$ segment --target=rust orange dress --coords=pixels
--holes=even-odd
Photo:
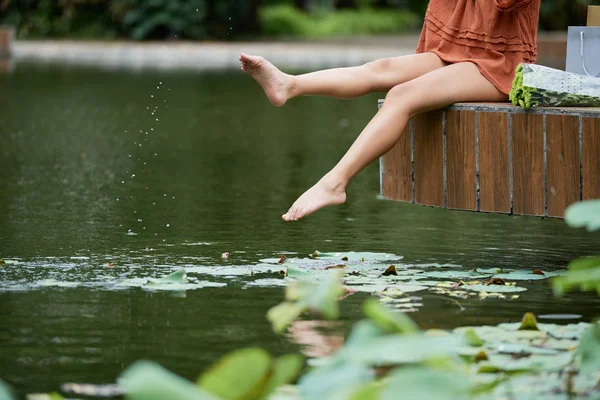
[[[536,59],[537,30],[541,0],[430,0],[416,53],[432,52],[448,63],[471,62],[477,65],[483,76],[501,91],[509,94],[518,63],[534,63]]]

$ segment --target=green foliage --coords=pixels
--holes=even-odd
[[[569,264],[569,271],[565,276],[554,278],[552,281],[553,288],[556,295],[560,296],[572,290],[591,291],[596,291],[600,296],[600,257],[587,257],[574,260]]]
[[[177,37],[195,39],[203,38],[205,32],[203,26],[205,11],[205,0],[178,1],[170,0],[114,0],[116,7],[125,9],[122,21],[123,30],[133,39],[138,40],[161,37]]]
[[[600,200],[590,200],[586,201],[575,203],[568,207],[565,212],[565,221],[569,226],[577,228],[585,227],[589,232],[595,231],[600,229]]]
[[[365,315],[369,318],[381,329],[386,332],[393,333],[414,333],[419,331],[418,327],[406,314],[402,313],[394,312],[384,306],[378,301],[375,299],[370,299],[364,302],[363,309]]]
[[[328,274],[317,284],[302,281],[292,284],[286,288],[285,302],[282,303],[270,309],[267,314],[267,317],[271,323],[275,332],[281,332],[300,315],[305,312],[309,312],[318,313],[328,319],[336,319],[339,315],[339,308],[337,299],[345,292],[340,283],[341,273],[338,271],[333,271]]]
[[[402,394],[402,398],[410,399],[429,400],[467,400],[471,384],[467,375],[458,370],[452,371],[442,371],[421,366],[416,367],[400,368],[391,373],[385,389],[382,391],[381,400],[393,400],[398,399],[399,394]]]
[[[293,381],[297,378],[303,366],[303,358],[296,355],[283,356],[275,360],[264,350],[257,348],[249,348],[230,353],[199,378],[198,385],[205,390],[224,400],[265,399],[278,387]]]
[[[386,34],[408,32],[417,28],[419,24],[419,19],[409,12],[397,10],[376,10],[372,9],[352,10],[346,10],[331,12],[319,12],[309,15],[289,5],[265,7],[260,11],[260,20],[263,34],[267,36],[291,36],[307,38],[317,38],[339,36],[376,34]]]
[[[175,400],[218,400],[215,397],[199,388],[192,383],[174,374],[155,363],[146,361],[139,361],[127,368],[122,374],[119,380],[128,400],[162,400],[166,399]]]
[[[600,371],[600,323],[595,323],[588,329],[582,338],[578,349],[578,353],[581,358],[581,371],[585,373],[592,373]]]

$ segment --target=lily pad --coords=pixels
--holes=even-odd
[[[210,287],[217,288],[224,287],[228,284],[224,283],[204,281],[183,283],[177,282],[170,283],[166,282],[155,282],[151,281],[141,287],[145,290],[158,291],[182,291],[193,290]]]
[[[337,259],[341,261],[343,257],[346,258],[348,262],[372,262],[390,260],[400,260],[404,257],[393,254],[384,253],[362,252],[321,252],[317,250],[309,256],[316,256],[312,258],[330,258]]]
[[[506,273],[496,274],[495,273],[494,278],[498,278],[506,280],[513,280],[517,281],[518,280],[527,281],[548,279],[548,278],[561,275],[561,272],[555,272],[543,271],[543,275],[533,273],[533,271],[516,270],[516,271]]]
[[[505,293],[522,292],[527,290],[526,288],[509,285],[490,285],[488,286],[480,284],[474,285],[467,285],[461,286],[461,289],[476,292],[501,293]]]
[[[78,282],[74,282],[60,281],[53,279],[44,279],[46,280],[41,280],[34,283],[38,286],[45,287],[51,287],[72,288],[77,287],[81,284]]]
[[[447,270],[443,271],[424,271],[423,276],[434,279],[470,279],[472,280],[488,278],[491,275],[487,274],[484,274],[471,271],[460,271]]]
[[[422,367],[408,367],[393,371],[381,392],[381,400],[396,400],[400,398],[407,399],[432,400],[467,400],[471,383],[465,374],[455,371],[438,371]]]

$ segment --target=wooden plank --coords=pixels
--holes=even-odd
[[[510,194],[509,141],[509,114],[501,112],[477,112],[478,125],[479,161],[480,191],[480,210],[486,212],[511,213]]]
[[[412,202],[412,167],[410,143],[410,130],[408,125],[399,140],[390,151],[383,156],[383,197],[393,200]]]
[[[547,215],[553,217],[564,217],[564,210],[571,204],[580,200],[580,168],[579,145],[579,117],[575,116],[553,115],[546,115],[546,144],[547,178],[546,188],[547,204]]]
[[[415,199],[417,203],[432,206],[444,206],[443,155],[443,132],[442,125],[443,111],[437,110],[430,112],[418,115],[413,118],[414,146],[414,171]]]
[[[476,152],[475,113],[471,111],[446,111],[446,169],[447,207],[452,209],[477,210]]]
[[[582,179],[583,187],[582,200],[595,199],[600,199],[600,118],[582,118]]]
[[[544,139],[543,132],[543,115],[535,114],[512,114],[513,184],[513,213],[523,215],[534,215],[541,216],[545,215]]]

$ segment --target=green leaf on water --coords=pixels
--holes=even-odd
[[[393,254],[385,253],[361,252],[321,252],[317,250],[309,256],[313,258],[333,258],[338,260],[342,260],[342,258],[347,258],[347,262],[373,262],[391,260],[399,260],[404,257]]]
[[[179,270],[168,275],[164,277],[159,278],[158,281],[163,282],[173,282],[186,283],[188,282],[187,275],[185,268],[180,268]]]
[[[231,400],[254,399],[259,398],[269,378],[271,365],[271,356],[265,350],[258,348],[247,348],[230,353],[221,359],[198,379],[198,386],[220,398],[226,400]]]
[[[37,287],[38,286],[45,287],[52,287],[73,288],[79,286],[79,282],[58,281],[54,279],[44,279],[46,280],[41,280],[36,282]]]
[[[473,329],[468,329],[464,332],[464,336],[466,343],[470,346],[475,347],[479,347],[483,346],[485,342],[481,339]]]
[[[534,331],[539,331],[538,325],[537,324],[537,320],[534,314],[529,312],[525,314],[524,313],[521,324],[518,330],[523,331],[523,330]]]
[[[511,272],[498,274],[494,275],[494,278],[499,278],[505,280],[512,280],[516,281],[520,280],[525,281],[540,280],[547,279],[551,277],[558,276],[562,274],[562,272],[551,272],[543,271],[543,275],[541,274],[534,274],[533,271],[528,271],[518,270]]]
[[[390,333],[412,333],[419,332],[419,327],[407,316],[404,313],[394,312],[383,305],[375,299],[367,299],[363,305],[363,311],[367,317],[371,319],[378,326],[384,331]]]
[[[589,200],[586,201],[575,203],[568,207],[565,212],[565,221],[569,226],[577,228],[586,227],[589,232],[600,229],[600,200]]]
[[[1,380],[0,381],[0,400],[12,400],[14,399],[12,391],[10,387],[5,383]]]
[[[581,371],[587,373],[592,373],[600,371],[600,323],[595,323],[591,325],[582,338],[577,351],[581,358]]]
[[[396,400],[400,398],[407,399],[430,400],[460,400],[468,398],[470,387],[470,382],[465,374],[455,371],[438,371],[422,367],[409,367],[398,369],[391,373],[387,385],[383,388],[381,400]]]
[[[470,291],[478,292],[499,293],[521,292],[527,290],[526,288],[514,286],[515,285],[488,285],[488,286],[480,284],[474,285],[464,285],[459,288]]]
[[[260,399],[266,400],[277,388],[283,385],[289,384],[296,380],[300,374],[304,364],[304,361],[302,357],[298,355],[291,355],[285,355],[278,358],[273,361],[271,374],[268,382],[262,392]]]
[[[146,361],[139,361],[128,367],[120,376],[119,382],[125,393],[125,398],[132,400],[217,400],[217,398],[199,388],[192,383],[174,374],[155,363]]]

